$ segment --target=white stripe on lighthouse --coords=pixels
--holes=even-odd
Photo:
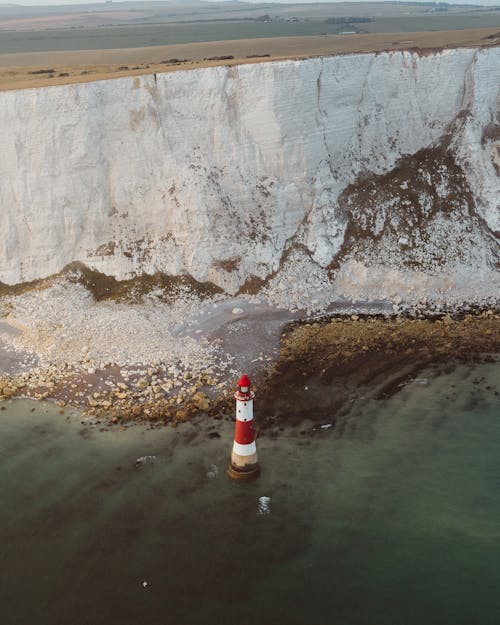
[[[244,402],[238,400],[236,403],[236,420],[246,422],[253,420],[253,402],[251,399]]]
[[[246,444],[241,444],[234,441],[233,446],[233,452],[241,456],[249,456],[256,453],[256,445],[254,440],[252,443]]]

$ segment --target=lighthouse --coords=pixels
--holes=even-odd
[[[234,396],[236,400],[236,419],[235,434],[228,474],[231,478],[241,480],[254,478],[258,476],[260,472],[255,441],[255,433],[253,423],[253,401],[255,394],[251,389],[251,381],[247,375],[242,375],[238,382],[238,390]]]

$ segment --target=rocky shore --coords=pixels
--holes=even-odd
[[[253,372],[258,390],[260,422],[262,427],[281,421],[302,419],[314,404],[317,417],[327,416],[331,419],[346,410],[353,398],[366,395],[382,398],[396,392],[401,385],[427,367],[460,361],[495,361],[500,350],[500,313],[491,309],[453,316],[441,315],[437,318],[414,318],[353,315],[290,323],[282,330],[280,356],[270,366],[262,362]],[[196,416],[216,418],[232,417],[233,405],[231,384],[234,377],[230,372],[212,367],[164,365],[138,368],[109,366],[100,371],[82,372],[69,366],[60,365],[3,376],[0,380],[0,398],[4,400],[20,396],[55,401],[63,411],[68,405],[83,408],[86,418],[104,426],[126,427],[132,422],[146,422],[154,426],[173,425]]]
[[[352,402],[361,396],[381,399],[392,394],[408,381],[415,378],[420,372],[430,367],[454,366],[457,362],[495,362],[500,351],[500,315],[491,309],[471,314],[443,315],[433,318],[416,318],[369,316],[362,318],[356,315],[346,318],[332,317],[313,322],[297,323],[289,326],[283,336],[280,358],[275,367],[269,371],[265,381],[264,412],[278,419],[299,420],[311,412],[310,406],[314,404],[317,418],[333,418],[347,410]]]

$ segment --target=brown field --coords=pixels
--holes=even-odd
[[[333,35],[314,37],[286,37],[223,41],[122,49],[24,53],[0,55],[0,90],[8,90],[85,82],[134,75],[193,69],[223,64],[229,65],[354,53],[410,49],[424,52],[454,47],[487,46],[500,45],[500,33],[497,28],[409,33],[388,33],[353,35]],[[214,61],[205,61],[205,57],[233,55],[234,60]],[[167,62],[171,59],[186,59],[179,63]],[[33,73],[41,70],[55,70],[47,73]],[[269,56],[259,58],[254,55],[265,55]]]

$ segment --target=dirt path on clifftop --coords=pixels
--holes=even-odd
[[[9,90],[78,83],[129,76],[193,69],[221,65],[231,65],[344,54],[398,50],[416,50],[423,53],[447,48],[492,46],[500,44],[500,33],[497,28],[483,28],[429,32],[365,34],[361,35],[331,35],[234,40],[122,49],[0,54],[0,90]]]

